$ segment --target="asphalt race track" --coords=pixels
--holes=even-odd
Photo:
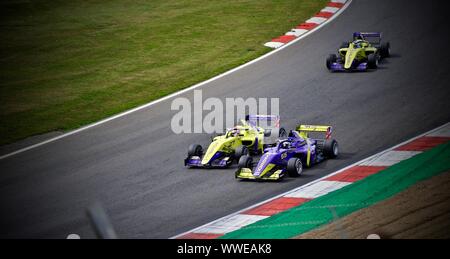
[[[292,128],[301,122],[327,124],[335,126],[334,136],[339,141],[342,153],[339,159],[331,160],[305,171],[305,176],[296,179],[288,178],[279,183],[238,182],[234,178],[234,169],[222,170],[195,170],[184,168],[183,163],[188,145],[192,143],[208,144],[209,136],[205,134],[190,134],[174,135],[170,129],[171,118],[176,112],[170,110],[171,99],[126,116],[28,151],[0,160],[0,237],[64,238],[71,233],[77,233],[83,238],[95,237],[84,211],[93,201],[100,201],[108,212],[119,236],[125,238],[168,238],[323,176],[352,163],[450,121],[450,78],[449,69],[450,53],[446,50],[450,43],[446,24],[448,13],[442,5],[445,1],[354,0],[348,9],[336,19],[308,37],[261,61],[201,87],[204,99],[211,97],[279,97],[282,126]],[[376,71],[364,73],[329,73],[324,66],[327,55],[334,53],[343,41],[349,40],[354,31],[383,31],[385,39],[391,41],[392,57],[382,62],[381,67]],[[192,91],[182,95],[192,99]]]

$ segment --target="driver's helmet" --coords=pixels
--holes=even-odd
[[[357,48],[361,48],[362,47],[362,43],[365,42],[361,39],[357,39],[359,40],[355,40],[353,43],[356,49]]]
[[[230,130],[229,136],[231,136],[235,137],[239,135],[239,131],[240,132],[238,128],[232,128],[234,129]]]
[[[281,143],[281,148],[284,149],[289,149],[291,147],[291,143],[287,141]]]

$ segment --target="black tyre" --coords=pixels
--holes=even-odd
[[[298,177],[301,175],[302,171],[302,163],[300,159],[295,157],[289,159],[287,165],[287,171],[290,177]]]
[[[241,156],[238,163],[238,167],[241,168],[250,168],[251,170],[253,161],[252,157],[251,157],[247,155],[243,155],[245,156]]]
[[[348,48],[349,47],[349,43],[347,42],[343,42],[340,47],[340,49],[344,48]]]
[[[378,66],[378,58],[376,54],[369,54],[368,57],[368,67],[372,69],[376,69]]]
[[[332,64],[336,62],[337,58],[338,57],[334,54],[333,54],[329,55],[329,56],[326,61],[326,67],[329,69],[331,69]]]
[[[323,151],[325,156],[329,158],[336,158],[339,154],[339,148],[338,143],[336,140],[332,139],[330,140],[326,140],[323,147]]]
[[[381,58],[386,58],[390,56],[390,44],[389,42],[385,42],[381,44],[380,49],[380,54]]]
[[[241,157],[249,154],[249,151],[247,147],[242,145],[237,148],[236,147],[235,154],[235,158],[238,159]]]
[[[287,137],[287,133],[285,129],[281,127],[279,131],[279,138],[286,138]]]
[[[191,144],[188,148],[188,156],[201,156],[203,153],[203,149],[201,145],[195,144]]]

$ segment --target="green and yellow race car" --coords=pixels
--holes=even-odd
[[[355,32],[353,35],[353,42],[344,42],[341,46],[338,52],[339,55],[332,54],[327,58],[326,63],[327,68],[332,72],[339,71],[365,71],[368,69],[376,69],[378,66],[381,59],[390,56],[390,42],[381,42],[381,33],[377,32]]]
[[[286,137],[286,132],[279,124],[279,116],[267,115],[248,115],[245,120],[241,120],[240,124],[227,130],[224,135],[215,136],[204,154],[201,144],[191,144],[188,149],[188,155],[184,162],[185,166],[192,167],[215,167],[222,168],[230,166],[233,161],[238,161],[241,156],[246,155],[263,153],[264,148],[275,144],[279,137]]]

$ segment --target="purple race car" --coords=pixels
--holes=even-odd
[[[257,164],[253,163],[252,157],[248,156],[242,156],[239,161],[239,168],[235,175],[237,179],[256,180],[280,180],[287,174],[293,177],[297,177],[301,175],[303,166],[309,167],[322,161],[328,158],[336,158],[339,152],[337,140],[331,139],[332,126],[324,126],[300,125],[296,131],[291,131],[288,138],[283,140],[279,140],[275,147],[267,148]],[[309,134],[315,132],[326,133],[325,138],[310,138]]]

